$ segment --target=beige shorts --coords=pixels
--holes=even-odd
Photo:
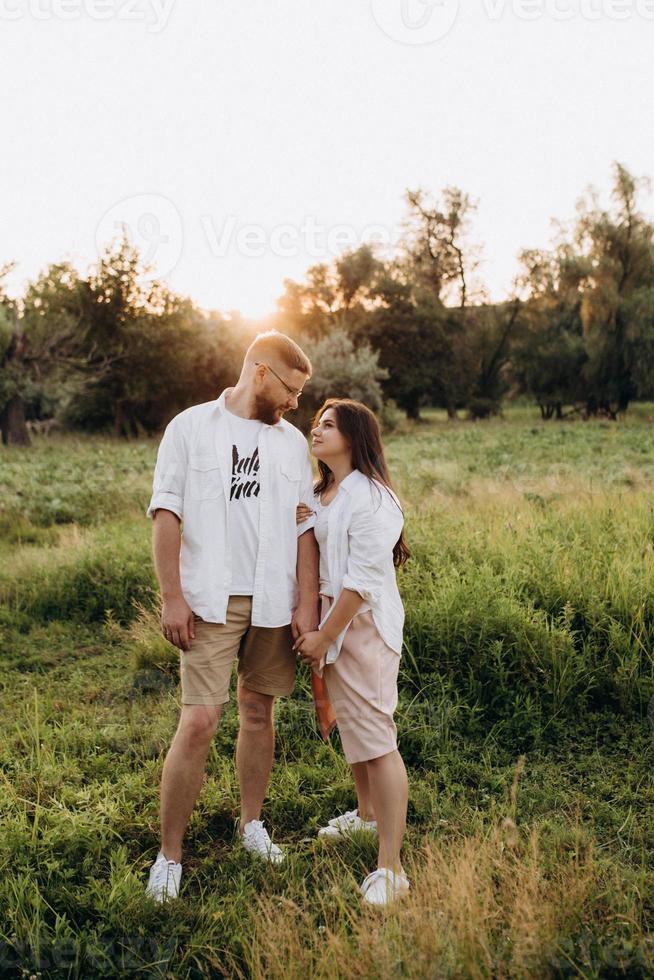
[[[228,702],[230,681],[234,662],[238,659],[238,674],[240,683],[251,691],[271,695],[290,695],[294,687],[297,658],[292,648],[293,641],[290,625],[276,628],[255,627],[251,625],[252,596],[230,596],[225,624],[209,623],[195,615],[194,620],[195,637],[189,651],[180,651],[180,673],[183,704],[208,705],[220,705]]]

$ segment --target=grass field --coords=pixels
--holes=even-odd
[[[304,670],[293,698],[278,703],[276,764],[264,815],[290,859],[275,871],[253,861],[234,844],[239,795],[232,759],[238,719],[231,705],[212,748],[206,781],[187,838],[183,895],[168,907],[154,907],[143,896],[146,871],[158,848],[158,778],[179,710],[174,651],[158,637],[146,507],[157,442],[61,437],[38,441],[28,450],[0,449],[0,616],[2,715],[0,722],[0,975],[16,977],[199,976],[286,977],[633,977],[654,975],[654,793],[652,736],[654,717],[654,406],[636,406],[624,422],[540,422],[534,408],[514,408],[505,419],[484,423],[449,423],[435,413],[419,426],[404,425],[386,439],[389,463],[407,507],[412,560],[400,577],[407,615],[397,728],[411,783],[406,862],[414,887],[408,900],[387,915],[360,908],[356,885],[374,865],[375,845],[364,837],[336,847],[315,839],[317,826],[355,801],[338,742],[325,747],[316,736]]]

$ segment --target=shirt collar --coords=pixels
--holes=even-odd
[[[231,388],[226,388],[215,401],[214,405],[216,410],[221,414],[226,410],[225,399],[226,393],[232,390]]]
[[[215,401],[215,410],[222,414],[229,411],[225,403],[226,395],[233,390],[233,385],[224,390],[221,394]],[[273,425],[266,423],[262,423],[266,428],[276,430],[283,430],[283,418]]]
[[[355,469],[342,480],[339,486],[339,490],[343,489],[348,493],[352,493],[361,480],[362,479],[368,479],[359,470]]]

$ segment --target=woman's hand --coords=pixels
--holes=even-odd
[[[298,638],[293,647],[304,663],[311,667],[318,667],[321,661],[326,654],[332,641],[320,630],[305,633]]]
[[[302,502],[298,504],[296,511],[296,522],[298,525],[302,523],[312,516],[316,512],[307,504]]]

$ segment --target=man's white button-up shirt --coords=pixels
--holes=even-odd
[[[191,609],[205,621],[225,624],[231,583],[232,557],[230,542],[229,506],[232,462],[230,433],[223,392],[217,400],[194,406],[174,417],[166,429],[158,451],[152,496],[147,513],[150,517],[159,509],[171,510],[183,521],[180,567],[182,591]],[[283,419],[274,425],[263,425],[258,443],[260,487],[260,524],[252,609],[252,625],[270,627],[288,626],[297,603],[297,539],[314,526],[315,517],[296,525],[296,508],[300,501],[310,503],[313,496],[313,478],[306,440],[298,429]]]

